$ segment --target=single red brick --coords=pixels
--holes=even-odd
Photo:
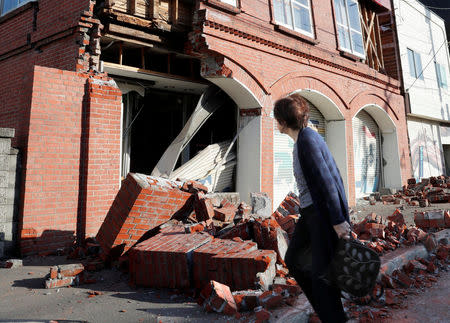
[[[269,320],[272,314],[261,306],[259,306],[254,309],[255,312],[256,322],[259,323],[265,322]]]
[[[272,288],[280,288],[283,290],[287,291],[288,294],[292,296],[296,296],[300,295],[302,291],[300,287],[296,283],[295,285],[285,284],[273,284]]]
[[[45,288],[49,289],[52,288],[56,288],[74,285],[75,277],[64,277],[60,279],[54,278],[56,279],[47,279],[45,282]]]
[[[223,284],[221,284],[215,281],[210,281],[210,287],[208,286],[204,287],[205,291],[201,293],[205,296],[209,294],[209,296],[203,300],[203,306],[206,311],[213,311],[227,315],[234,315],[237,311],[237,306],[234,298],[229,287]]]
[[[57,278],[58,271],[58,267],[56,266],[54,266],[50,268],[50,279],[54,279]]]
[[[75,264],[59,265],[58,267],[58,271],[62,277],[73,277],[84,271],[84,267],[83,264],[78,263],[80,264]]]

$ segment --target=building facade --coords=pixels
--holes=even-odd
[[[407,121],[411,153],[412,170],[414,175],[417,179],[445,174],[449,174],[450,158],[450,120],[449,109],[450,99],[447,81],[449,70],[449,53],[444,21],[432,11],[428,9],[419,1],[413,1],[395,0],[394,3],[402,72],[407,101]]]
[[[3,0],[0,21],[0,126],[16,129],[13,145],[23,152],[19,239],[22,253],[27,254],[62,248],[77,238],[95,235],[115,197],[122,177],[131,172],[188,178],[203,168],[208,172],[194,176],[212,185],[212,189],[237,191],[245,201],[250,192],[266,192],[274,201],[274,207],[293,187],[291,152],[293,143],[278,133],[271,117],[273,102],[291,93],[300,93],[309,103],[311,111],[310,125],[324,137],[341,172],[350,204],[354,204],[357,197],[386,187],[400,188],[411,175],[404,100],[401,93],[399,57],[395,43],[395,28],[390,2],[383,0],[301,0],[260,2],[255,0],[199,1],[171,0],[154,2],[141,0],[69,1],[44,0],[34,1]]]

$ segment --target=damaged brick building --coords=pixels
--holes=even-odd
[[[17,235],[23,255],[60,248],[78,237],[94,236],[98,231],[120,187],[121,180],[130,172],[200,180],[213,191],[237,191],[245,201],[251,192],[267,192],[276,207],[293,187],[291,152],[293,143],[276,132],[271,113],[274,100],[297,91],[310,103],[311,115],[310,125],[323,135],[341,171],[350,204],[354,204],[357,197],[384,188],[400,188],[411,174],[403,95],[400,90],[398,53],[390,0],[281,1],[227,0],[167,0],[151,1],[139,0],[3,1],[0,10],[0,127],[16,129],[12,145],[20,151],[22,164]]]

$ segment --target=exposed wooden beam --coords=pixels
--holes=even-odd
[[[137,0],[128,0],[128,12],[133,15],[136,14],[136,4]]]
[[[123,44],[121,41],[119,44],[119,65],[122,65],[123,61]]]
[[[111,33],[115,33],[127,36],[143,39],[154,42],[162,43],[164,41],[159,36],[146,32],[128,27],[110,23],[108,26],[108,30],[107,32]]]
[[[143,46],[141,49],[141,66],[144,70],[146,68],[145,63],[145,49]]]
[[[179,8],[178,4],[178,0],[171,0],[169,4],[170,6],[169,8],[170,12],[170,16],[171,22],[172,24],[176,24],[178,20],[178,12]]]

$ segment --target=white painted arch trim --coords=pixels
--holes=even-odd
[[[239,192],[241,200],[250,203],[250,192],[260,192],[262,185],[262,129],[261,116],[238,116],[239,122],[239,131],[241,131],[237,142],[237,162],[236,191]],[[262,104],[251,90],[236,78],[212,77],[211,78],[205,78],[220,88],[231,97],[238,107],[239,110],[246,109],[261,108]]]
[[[300,95],[312,103],[322,114],[327,121],[346,120],[343,114],[337,105],[337,104],[324,94],[319,91],[312,89],[300,89],[292,92],[289,95],[296,93]]]
[[[394,122],[387,112],[382,108],[378,105],[374,104],[367,104],[359,109],[355,115],[356,116],[359,112],[363,110],[367,112],[374,119],[378,125],[382,133],[388,133],[395,132],[396,130],[396,126]]]
[[[261,103],[251,90],[244,84],[238,80],[232,77],[231,78],[219,77],[213,77],[209,78],[205,78],[209,81],[215,84],[230,96],[240,109],[258,108],[263,106]]]
[[[308,89],[299,89],[292,92],[288,95],[296,93],[299,94],[310,102],[321,112],[324,117],[326,125],[326,139],[327,145],[335,160],[337,166],[341,174],[347,197],[348,198],[349,191],[348,170],[347,142],[345,117],[335,102],[327,96],[321,92],[316,90],[307,88]]]
[[[400,159],[398,140],[397,132],[395,123],[385,110],[376,104],[367,104],[359,109],[353,118],[361,111],[365,111],[374,119],[378,126],[383,137],[381,150],[382,154],[381,155],[385,162],[384,166],[382,161],[382,172],[384,187],[389,188],[394,188],[398,189],[402,187]]]

